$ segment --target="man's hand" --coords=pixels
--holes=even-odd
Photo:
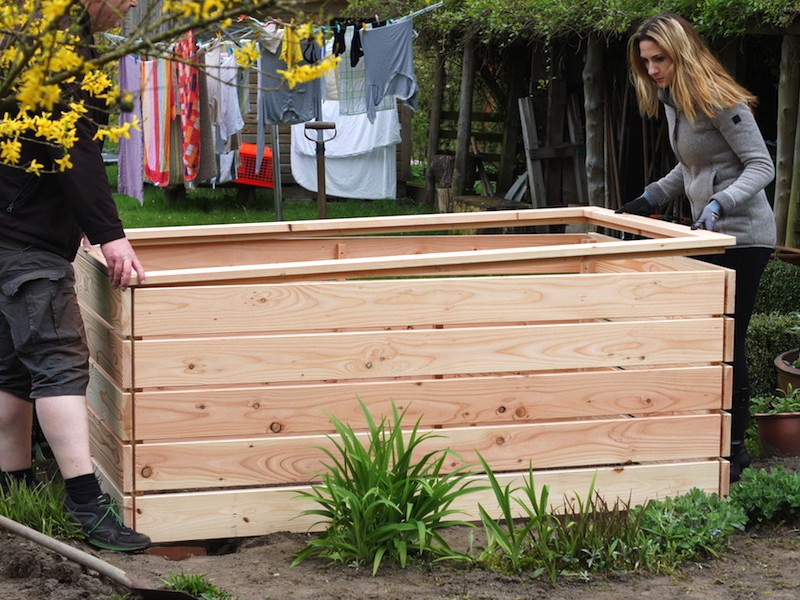
[[[614,212],[618,213],[616,214],[625,213],[643,216],[648,216],[658,211],[656,203],[644,195],[642,195],[626,203]]]
[[[117,288],[123,291],[127,289],[131,279],[132,272],[135,271],[139,283],[145,283],[145,271],[130,243],[127,238],[120,238],[101,245],[100,247],[108,266],[108,276],[111,282],[112,287]]]
[[[691,227],[692,231],[701,228],[710,231],[715,231],[716,222],[718,221],[721,215],[721,207],[717,200],[712,198],[709,202],[703,209],[698,219]]]

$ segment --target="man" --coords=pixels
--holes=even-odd
[[[5,485],[10,478],[31,486],[35,481],[32,469],[31,442],[33,410],[56,460],[66,488],[65,510],[81,527],[89,543],[109,550],[130,551],[147,548],[150,538],[124,526],[107,494],[102,493],[91,461],[86,398],[88,379],[88,351],[75,291],[72,263],[83,235],[102,249],[112,286],[125,290],[134,272],[141,283],[146,279],[144,270],[125,234],[107,182],[100,144],[92,140],[99,124],[108,122],[107,108],[76,87],[70,94],[85,101],[88,113],[77,122],[77,141],[70,151],[73,167],[61,173],[53,167],[61,152],[51,145],[29,141],[23,144],[20,165],[35,160],[48,171],[38,175],[0,164],[0,374],[0,479]],[[116,26],[136,0],[82,0],[85,10],[80,18],[81,34],[88,43],[93,33]]]

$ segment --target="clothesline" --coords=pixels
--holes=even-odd
[[[408,15],[395,19],[388,19],[390,23],[400,19],[412,19],[428,13],[444,6],[444,1],[442,0],[433,4],[413,12]],[[248,29],[242,31],[232,32],[219,27],[219,33],[236,44],[240,46],[240,41],[253,31]],[[278,19],[271,19],[265,22],[259,20],[251,16],[243,16],[242,19],[250,20],[264,29],[271,23],[287,26],[292,26],[292,24]],[[118,44],[130,40],[124,36],[103,32],[103,36],[109,41],[113,43]],[[324,32],[330,30],[329,26],[317,26]],[[208,43],[208,41],[204,42],[197,41],[199,46]]]
[[[399,20],[412,19],[442,7],[444,6],[444,1],[442,0],[436,3],[395,19],[388,19],[389,23],[395,22]],[[297,26],[296,24],[288,23],[279,19],[271,19],[267,21],[261,21],[251,16],[243,16],[242,18],[252,21],[264,29],[271,23],[287,26]],[[330,26],[321,25],[316,27],[325,32],[331,30]]]

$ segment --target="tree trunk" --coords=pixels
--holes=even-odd
[[[794,164],[796,160],[795,142],[798,119],[798,111],[800,88],[800,70],[797,65],[800,60],[800,36],[784,35],[782,44],[778,98],[776,177],[774,205],[778,242],[779,246],[787,243],[787,238],[791,237],[787,226],[790,209],[790,197],[794,184],[792,174],[797,172]]]
[[[789,196],[786,224],[784,231],[785,235],[784,244],[791,247],[798,247],[800,243],[800,176],[793,176],[791,182],[791,190]],[[795,175],[800,173],[800,127],[795,127],[794,151],[793,162],[793,172]]]
[[[496,190],[497,194],[508,191],[514,182],[517,151],[517,141],[520,135],[521,124],[518,106],[518,98],[525,95],[525,71],[519,67],[525,66],[515,62],[510,66],[511,76],[508,85],[508,94],[505,119],[503,126],[503,138]]]
[[[588,188],[588,200],[590,205],[602,207],[607,206],[605,189],[604,134],[605,75],[604,62],[604,47],[602,39],[593,34],[588,39],[585,65],[583,71],[584,97],[584,104],[586,125],[585,132],[586,156],[585,160]]]
[[[426,193],[425,197],[426,205],[432,209],[437,205],[437,199],[435,176],[431,169],[436,154],[438,150],[445,83],[446,65],[446,56],[444,52],[438,52],[436,59],[433,82],[433,96],[429,121],[426,178]]]
[[[475,64],[475,39],[471,37],[465,41],[463,53],[459,111],[453,179],[452,186],[452,197],[465,194],[465,184],[471,133],[471,117],[474,86]]]

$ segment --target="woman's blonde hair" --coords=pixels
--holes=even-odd
[[[650,117],[657,117],[659,106],[657,83],[648,75],[647,68],[641,58],[639,44],[644,40],[655,42],[673,63],[673,72],[670,88],[671,97],[678,109],[684,113],[691,123],[699,111],[711,118],[722,109],[744,102],[754,108],[757,100],[755,96],[737,83],[711,52],[706,44],[689,23],[680,16],[670,13],[663,13],[645,20],[630,38],[628,44],[628,56],[631,69],[631,80],[636,92],[640,113]]]

